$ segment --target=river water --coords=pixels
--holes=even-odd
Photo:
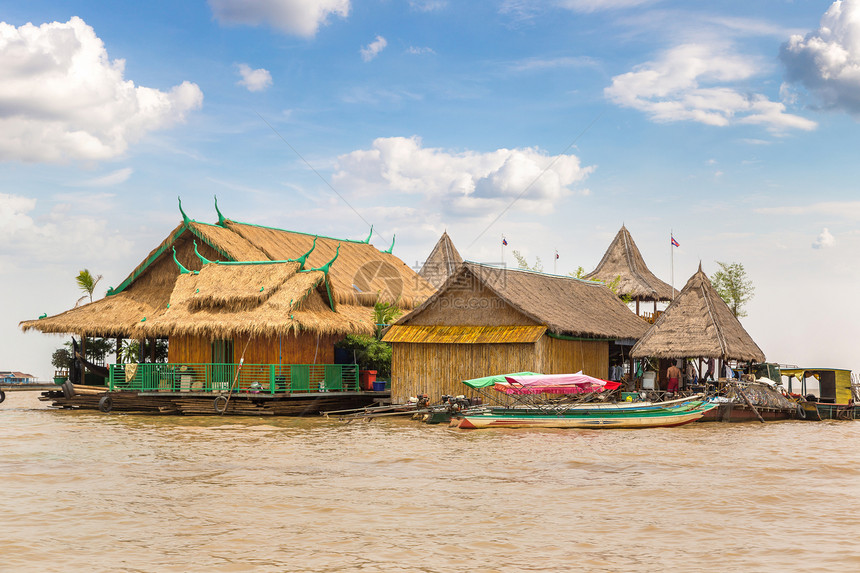
[[[783,422],[732,424],[693,424],[678,428],[631,430],[461,430],[392,419],[346,425],[325,419],[176,417],[89,413],[48,409],[35,392],[8,392],[0,411],[0,571],[258,571],[371,572],[660,571],[859,571],[860,559],[860,422]]]

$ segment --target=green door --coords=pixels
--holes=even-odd
[[[229,389],[233,379],[234,369],[233,340],[216,340],[212,342],[211,361],[211,376],[212,390],[225,391]]]

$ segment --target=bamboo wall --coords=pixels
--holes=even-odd
[[[538,342],[536,347],[539,372],[546,374],[553,374],[574,373],[580,371],[587,375],[607,380],[609,372],[609,341],[575,340],[566,340],[553,338],[545,335]]]
[[[304,333],[299,335],[291,334],[278,337],[254,337],[249,343],[247,335],[233,338],[234,363],[238,363],[244,351],[244,362],[250,364],[334,364],[334,344],[342,337],[337,335],[317,335],[313,333]],[[169,340],[168,358],[170,363],[211,363],[211,339],[207,337],[175,336]]]
[[[435,402],[443,395],[477,395],[463,384],[461,380],[476,378],[492,374],[507,373],[522,371],[537,371],[535,344],[423,344],[393,343],[391,395],[393,403],[404,402],[411,396],[426,393]]]

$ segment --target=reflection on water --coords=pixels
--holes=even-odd
[[[724,571],[860,571],[857,512],[860,502],[860,422],[784,422],[763,424],[695,424],[677,428],[609,431],[589,430],[488,430],[471,432],[392,419],[348,425],[322,419],[139,416],[47,410],[32,392],[10,392],[0,408],[0,475],[4,476],[0,505],[0,571],[415,571],[438,572],[719,570]]]

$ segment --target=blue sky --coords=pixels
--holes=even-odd
[[[412,266],[422,261],[445,228],[466,259],[498,262],[501,237],[550,272],[558,249],[558,274],[595,266],[622,223],[627,225],[655,274],[670,281],[669,231],[681,242],[674,254],[675,285],[681,286],[700,263],[712,275],[717,260],[743,262],[757,289],[744,324],[772,361],[860,368],[855,350],[860,334],[860,314],[850,297],[857,291],[860,205],[856,151],[860,146],[860,2],[770,1],[697,3],[650,0],[577,0],[458,2],[439,0],[205,0],[181,2],[0,1],[0,108],[0,367],[50,375],[49,354],[63,339],[17,330],[18,321],[69,309],[79,297],[73,278],[82,267],[105,276],[96,293],[119,283],[178,222],[177,195],[192,218],[214,222],[213,194],[228,218],[345,238],[363,238],[374,223],[373,243],[385,249],[396,232],[395,253]]]

